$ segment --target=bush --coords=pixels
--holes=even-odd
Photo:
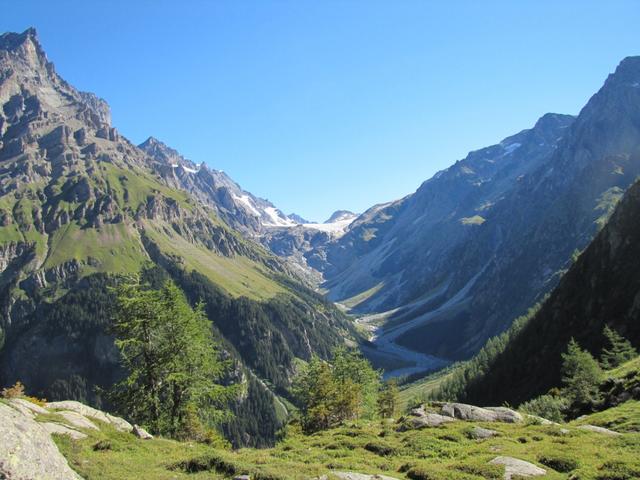
[[[537,416],[556,422],[563,422],[565,419],[565,413],[568,407],[568,401],[563,397],[546,394],[535,398],[521,405],[519,409],[528,414]]]
[[[365,445],[364,448],[366,450],[381,456],[387,456],[395,454],[395,449],[387,445],[380,443],[370,442]]]
[[[596,480],[630,480],[640,478],[640,470],[620,461],[610,461],[605,463],[599,468],[599,473],[595,476]]]
[[[579,462],[575,458],[567,456],[550,454],[551,455],[544,455],[539,458],[539,462],[544,465],[557,471],[563,473],[567,473],[579,467]]]
[[[24,397],[25,393],[24,390],[24,386],[19,380],[11,387],[7,387],[2,390],[1,394],[3,398],[10,399]]]

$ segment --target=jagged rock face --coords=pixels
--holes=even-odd
[[[584,248],[603,224],[618,200],[640,172],[640,56],[625,59],[577,117],[549,114],[542,117],[533,129],[524,131],[493,146],[475,152],[423,184],[416,193],[398,201],[371,208],[352,223],[344,236],[305,253],[308,264],[323,272],[329,296],[338,302],[358,298],[354,310],[360,313],[390,312],[386,323],[392,328],[403,328],[394,342],[408,348],[450,359],[467,358],[481,347],[487,338],[505,329],[513,320],[554,287],[575,250]]]
[[[296,222],[281,212],[269,201],[255,196],[244,190],[227,175],[223,171],[211,169],[204,164],[197,165],[185,158],[176,151],[153,137],[149,138],[138,146],[157,162],[156,168],[160,175],[170,184],[188,191],[200,200],[214,209],[216,213],[230,225],[250,238],[257,239],[271,228],[294,226]]]

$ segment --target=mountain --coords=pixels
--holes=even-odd
[[[298,224],[311,223],[303,217],[295,213],[292,213],[286,216],[293,221]]]
[[[366,316],[359,321],[373,329],[379,355],[410,357],[417,352],[452,360],[467,358],[480,348],[486,339],[506,329],[513,320],[555,286],[575,251],[585,248],[606,220],[618,200],[640,172],[640,56],[624,59],[577,117],[554,114],[543,115],[534,126],[494,145],[474,152],[421,185],[415,193],[400,200],[372,207],[350,224],[345,234],[304,254],[309,265],[322,272],[329,297]]]
[[[636,347],[640,347],[640,331],[638,293],[640,289],[640,227],[637,222],[640,217],[640,183],[636,182],[628,191],[603,229],[569,269],[553,292],[534,315],[524,323],[513,328],[508,333],[509,340],[499,352],[495,352],[479,374],[468,377],[463,398],[468,401],[501,404],[505,402],[517,405],[560,385],[561,355],[572,337],[597,358],[605,345],[603,329],[606,324],[629,339]]]
[[[156,171],[167,183],[175,188],[185,190],[205,204],[213,208],[217,215],[228,224],[250,238],[257,238],[268,229],[274,227],[287,227],[297,225],[296,221],[288,217],[267,200],[259,198],[244,190],[234,181],[222,171],[211,169],[204,163],[197,165],[181,156],[178,152],[151,136],[138,147],[156,161]]]
[[[224,348],[234,360],[236,378],[249,386],[237,409],[253,409],[263,420],[262,425],[231,425],[229,433],[236,444],[270,442],[287,410],[273,394],[285,395],[298,359],[309,359],[314,354],[326,357],[332,348],[353,337],[350,323],[333,305],[301,284],[289,265],[243,235],[270,223],[286,222],[272,205],[245,193],[223,173],[191,163],[153,138],[137,148],[112,126],[108,104],[94,95],[80,92],[63,80],[48,60],[32,28],[21,34],[9,33],[0,36],[0,287],[0,384],[10,384],[20,379],[36,394],[50,399],[73,398],[99,405],[105,402],[94,386],[106,387],[119,376],[118,358],[109,329],[114,298],[111,290],[116,274],[133,274],[145,267],[149,282],[172,277],[193,304],[204,299],[207,313]]]

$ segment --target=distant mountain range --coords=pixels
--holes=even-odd
[[[345,234],[305,252],[308,264],[323,273],[324,285],[329,297],[366,316],[362,321],[377,328],[373,341],[381,346],[391,341],[397,346],[451,360],[466,358],[478,350],[489,337],[507,328],[512,321],[557,284],[575,252],[584,249],[604,223],[623,194],[640,173],[640,57],[627,57],[577,116],[546,114],[533,127],[492,146],[474,152],[422,184],[415,193],[397,201],[372,207],[350,224]]]

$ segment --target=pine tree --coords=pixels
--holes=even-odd
[[[398,391],[397,382],[394,378],[384,383],[378,397],[378,413],[383,418],[391,418],[395,415],[398,399]]]
[[[219,352],[213,338],[211,323],[204,314],[202,305],[192,309],[181,291],[171,282],[166,282],[162,288],[154,290],[141,283],[138,277],[118,287],[118,302],[113,329],[127,377],[113,387],[111,397],[118,409],[138,423],[144,424],[155,432],[176,437],[195,436],[220,423],[229,414],[224,406],[234,391],[217,383],[225,371],[226,364],[220,360]]]
[[[587,409],[595,404],[599,401],[599,396],[598,389],[602,376],[602,372],[598,363],[588,351],[582,349],[576,341],[572,338],[567,347],[567,353],[562,354],[562,373],[563,391],[564,395],[571,403],[576,411],[581,411]]]
[[[629,341],[607,325],[605,325],[603,332],[609,348],[603,348],[601,356],[601,363],[604,369],[611,369],[616,367],[637,356],[638,354]]]

